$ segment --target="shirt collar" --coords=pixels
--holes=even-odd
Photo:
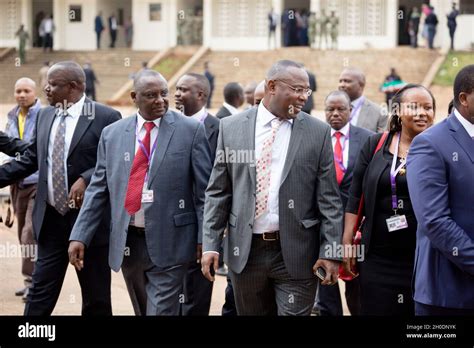
[[[204,121],[203,118],[207,113],[206,107],[204,106],[203,108],[193,115],[191,117],[197,120],[198,121]]]
[[[350,128],[350,122],[348,122],[344,127],[339,130],[340,134],[341,132],[343,136],[346,137],[348,136]],[[331,136],[335,136],[333,135],[338,131],[332,128],[331,129]]]
[[[278,117],[274,115],[264,106],[263,102],[261,102],[258,107],[257,112],[257,122],[261,124],[263,126],[270,124],[273,119],[277,118]],[[293,122],[292,118],[291,120],[286,120],[284,121],[288,121],[291,125]]]
[[[141,131],[145,122],[150,122],[146,120],[141,115],[138,110],[137,113],[137,119],[138,131]],[[161,119],[161,117],[157,119],[153,121],[152,121],[155,125],[155,127],[159,128],[160,123]]]
[[[232,115],[236,114],[240,111],[238,109],[231,105],[225,102],[224,101],[223,106],[227,109],[228,109],[229,113],[230,111]]]
[[[27,119],[33,112],[37,112],[40,108],[41,110],[41,101],[38,99],[36,99],[32,106],[29,108],[26,117],[27,115]],[[18,116],[20,115],[21,109],[19,106],[17,106],[15,111],[15,115]]]
[[[454,114],[465,129],[469,135],[470,137],[474,137],[474,124],[471,123],[464,118],[456,108],[454,110]]]
[[[86,95],[85,97],[85,93],[81,98],[80,100],[73,104],[68,108],[67,109],[67,115],[72,117],[74,119],[80,116],[81,116],[83,109],[85,101]]]

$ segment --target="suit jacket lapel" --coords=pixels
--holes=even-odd
[[[39,125],[44,124],[45,128],[44,127],[43,132],[45,132],[45,136],[40,135],[39,133],[40,129],[37,129],[37,135],[36,142],[37,140],[37,145],[38,147],[38,142],[42,140],[43,138],[43,152],[47,158],[48,152],[49,142],[51,134],[52,126],[56,116],[56,110],[57,109],[53,108],[48,109],[50,110],[46,109],[44,111],[48,110],[50,112],[41,112],[41,115],[38,116],[42,118],[41,119],[37,121]]]
[[[282,174],[280,185],[284,182],[291,168],[296,155],[300,145],[302,137],[302,133],[304,129],[304,117],[302,113],[299,113],[296,118],[293,122],[293,127],[290,139],[290,141],[286,158],[285,163]]]
[[[469,135],[457,118],[454,113],[449,116],[448,121],[451,130],[455,132],[454,134],[451,134],[456,142],[460,145],[469,157],[474,164],[474,141]]]
[[[246,144],[248,144],[247,148],[250,154],[253,161],[252,166],[250,162],[248,168],[253,189],[256,187],[256,169],[255,146],[255,132],[257,113],[257,108],[250,110],[249,111],[244,122],[244,127],[247,131],[242,138],[242,141]],[[244,150],[246,148],[245,144],[244,146]]]
[[[84,113],[85,110],[92,110],[93,105],[86,105],[88,104],[92,104],[92,101],[86,97],[83,109],[79,118],[75,129],[73,135],[69,149],[68,157],[70,156],[86,131],[92,123],[93,117]]]
[[[130,175],[132,164],[134,160],[135,154],[135,149],[136,137],[135,130],[136,132],[137,115],[130,117],[129,123],[126,128],[125,133],[125,137],[122,142],[124,158],[125,158],[125,174],[128,178]]]
[[[152,161],[151,167],[149,173],[150,173],[149,186],[152,184],[164,159],[165,154],[173,134],[175,130],[175,116],[173,112],[167,110],[167,113],[162,117],[159,128],[156,148],[153,156]],[[150,145],[153,146],[153,144]]]

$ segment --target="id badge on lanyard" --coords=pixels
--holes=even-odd
[[[397,231],[403,229],[408,228],[407,220],[405,215],[401,215],[397,214],[398,206],[398,200],[396,190],[396,176],[406,164],[406,159],[403,159],[398,167],[396,167],[399,146],[400,140],[400,133],[398,133],[398,138],[396,144],[395,152],[393,158],[390,173],[390,177],[392,197],[391,196],[392,204],[392,208],[394,212],[394,215],[386,220],[388,231],[391,232]]]

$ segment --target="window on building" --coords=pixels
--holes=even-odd
[[[459,3],[459,9],[461,14],[474,14],[474,1],[470,0],[460,0]]]
[[[149,4],[149,20],[152,21],[161,21],[161,3],[151,3],[153,4]]]
[[[80,5],[70,5],[69,10],[68,16],[70,22],[81,22],[82,20],[82,6]]]

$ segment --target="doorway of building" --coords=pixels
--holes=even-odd
[[[48,16],[53,14],[53,0],[32,0],[32,18],[33,22],[32,29],[32,36],[33,42],[32,40],[33,47],[43,47],[43,38],[40,34],[40,26],[42,21]]]
[[[103,24],[106,28],[102,35],[101,41],[102,43],[101,47],[107,47],[111,48],[111,46],[119,48],[132,47],[133,43],[133,33],[132,10],[132,0],[102,0],[97,2],[97,11],[102,14]],[[111,26],[115,28],[115,33],[111,30]],[[111,19],[114,15],[115,20]],[[113,35],[115,35],[115,41],[114,39]]]
[[[203,0],[178,0],[177,15],[177,45],[185,46],[196,45],[203,45]]]
[[[283,3],[283,9],[281,19],[281,28],[282,46],[286,47],[291,46],[309,46],[308,33],[308,20],[310,12],[310,0],[285,0]]]
[[[422,8],[423,4],[429,5],[431,1],[427,0],[399,0],[398,9],[398,45],[402,46],[405,45],[410,45],[410,18],[412,17],[414,8],[416,7],[420,15],[420,20],[412,19],[412,23],[418,24],[417,32],[421,32],[423,26],[422,19],[423,21]]]

